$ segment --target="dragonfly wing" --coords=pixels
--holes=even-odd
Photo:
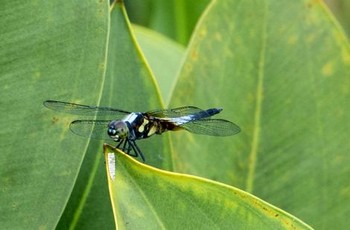
[[[50,100],[48,100],[44,102],[44,106],[48,108],[56,111],[63,112],[71,114],[87,116],[109,117],[113,117],[113,119],[117,119],[127,115],[131,113],[126,111],[107,107],[101,107],[82,105],[73,103]]]
[[[110,139],[110,138],[107,133],[107,128],[110,121],[108,120],[74,120],[70,125],[70,129],[73,133],[77,135],[94,139],[102,140],[106,140]]]
[[[222,119],[198,119],[200,120],[195,120],[185,123],[179,126],[190,132],[197,134],[216,136],[227,136],[234,135],[240,132],[240,130],[239,126],[229,121]]]
[[[197,107],[191,106],[183,106],[185,107],[181,107],[170,109],[153,110],[146,113],[147,114],[156,117],[164,118],[165,117],[174,118],[189,115],[205,111]]]

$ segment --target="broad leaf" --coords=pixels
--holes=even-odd
[[[119,229],[215,229],[312,229],[296,218],[241,190],[222,184],[192,176],[167,172],[138,163],[132,158],[106,144],[104,149],[111,200],[113,205],[115,218]]]
[[[211,0],[166,0],[168,1],[160,0],[126,0],[125,2],[132,22],[149,27],[165,35],[182,44],[187,44],[198,19],[210,1]]]
[[[214,1],[198,26],[192,39],[171,104],[194,104],[200,107],[224,107],[223,113],[218,116],[236,122],[243,129],[240,134],[227,138],[204,137],[185,134],[173,135],[176,163],[174,167],[175,171],[206,177],[233,185],[251,193],[295,215],[316,228],[346,228],[350,222],[346,217],[350,209],[348,178],[350,171],[350,144],[349,140],[350,120],[349,92],[350,78],[350,50],[348,41],[322,2],[318,1],[232,1]]]
[[[119,6],[113,11],[111,20],[109,1],[92,1],[61,3],[49,3],[45,1],[25,2],[7,1],[2,4],[1,11],[2,19],[0,23],[2,30],[1,40],[2,54],[0,58],[1,93],[0,144],[2,150],[0,156],[0,177],[1,191],[0,199],[1,227],[5,229],[43,228],[54,229],[61,217],[58,228],[77,227],[81,228],[103,226],[107,228],[115,228],[107,190],[102,151],[102,142],[79,137],[69,132],[69,123],[75,119],[84,118],[50,111],[43,106],[43,100],[52,99],[91,105],[100,105],[111,106],[131,111],[138,110],[142,111],[161,107],[160,97],[156,90],[154,81],[129,29],[129,24],[125,19],[124,10]],[[167,136],[140,144],[150,164],[165,168],[171,168],[171,161],[167,159]]]
[[[176,81],[177,72],[183,58],[185,51],[184,47],[177,43],[154,31],[138,26],[134,26],[136,37],[145,56],[155,76],[161,92],[162,97],[166,105],[168,105],[174,85]]]
[[[100,99],[100,105],[107,105],[129,111],[146,111],[152,109],[161,107],[160,97],[157,93],[154,81],[145,62],[142,55],[135,44],[135,39],[130,29],[130,25],[127,19],[123,5],[117,3],[112,9],[111,14],[110,29],[108,43],[108,50],[106,65],[107,69],[105,75],[101,80],[102,85],[99,93]],[[83,228],[97,228],[103,226],[107,228],[114,228],[113,219],[111,215],[111,207],[109,201],[105,175],[102,170],[104,166],[101,146],[102,142],[92,141],[87,149],[85,158],[77,181],[74,190],[59,226],[64,229],[66,226]],[[145,155],[147,163],[159,167],[167,168],[171,167],[171,161],[166,159],[169,155],[167,140],[167,136],[162,136],[146,142],[138,143]]]
[[[107,1],[68,1],[63,2],[53,1],[2,1],[0,11],[1,18],[0,23],[1,32],[0,81],[1,88],[0,105],[0,150],[0,224],[3,229],[54,229],[70,196],[81,163],[83,159],[88,140],[77,137],[71,134],[67,128],[72,116],[53,113],[44,108],[43,101],[49,98],[53,99],[70,100],[83,103],[97,103],[105,68],[105,61],[106,39],[108,31],[109,5]]]
[[[327,4],[332,11],[339,22],[347,33],[348,37],[350,37],[350,16],[348,12],[350,11],[350,1],[346,0],[325,0],[324,2]]]

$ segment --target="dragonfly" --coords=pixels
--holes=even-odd
[[[186,106],[170,109],[163,109],[153,110],[146,112],[130,112],[123,110],[107,107],[91,106],[53,100],[47,100],[42,104],[48,108],[55,111],[84,116],[95,116],[94,120],[75,120],[70,123],[70,130],[75,134],[85,137],[104,140],[111,139],[118,143],[115,147],[136,158],[140,156],[143,162],[145,162],[145,156],[136,143],[137,140],[148,138],[156,134],[161,134],[167,131],[171,131],[186,130],[192,133],[205,135],[218,136],[229,136],[234,135],[240,132],[240,127],[230,121],[222,119],[214,119],[213,116],[221,112],[222,108],[212,108],[204,110],[194,106]],[[97,119],[101,117],[104,119]]]

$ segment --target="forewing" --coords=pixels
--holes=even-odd
[[[94,139],[103,140],[109,140],[110,138],[107,133],[107,129],[110,122],[109,120],[74,120],[70,125],[70,129],[73,133],[78,135],[81,136]]]
[[[189,115],[200,112],[204,111],[203,110],[197,107],[191,106],[183,106],[185,107],[181,107],[170,109],[153,110],[146,113],[147,114],[156,117],[164,118],[165,117],[174,118]]]
[[[48,100],[44,102],[44,106],[50,109],[57,111],[71,114],[87,116],[106,117],[113,117],[113,119],[118,119],[123,117],[131,113],[126,111],[125,111],[108,107],[101,107],[82,105],[73,103],[50,100]]]
[[[222,119],[201,119],[199,120],[195,120],[181,125],[181,127],[192,133],[205,135],[218,136],[229,136],[234,135],[240,132],[240,127],[235,124],[229,121]]]

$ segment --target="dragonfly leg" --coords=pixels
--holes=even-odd
[[[127,151],[126,148],[128,142],[125,140],[123,140],[124,144],[122,148],[122,150],[129,154],[129,146],[128,149]]]
[[[121,139],[123,140],[118,141],[118,143],[116,147],[117,148],[125,152],[130,155],[129,153],[131,148],[129,144],[128,148],[126,148],[126,147],[128,143],[125,139]]]
[[[130,139],[127,140],[129,144],[132,148],[135,154],[135,158],[136,157],[139,155],[142,159],[143,162],[145,162],[145,158],[142,152],[137,145],[135,141],[136,140],[128,140]]]
[[[128,144],[127,150],[125,147],[125,152],[130,155],[132,156],[137,157],[137,154],[133,154],[135,155],[130,154],[131,150],[132,150],[132,146],[130,145],[129,141],[125,141],[125,143],[129,143]]]
[[[123,144],[124,140],[119,140],[121,141],[117,141],[119,142],[116,147],[117,148],[119,149],[122,144]]]
[[[123,151],[129,155],[131,155],[130,153],[131,147],[128,141],[124,139],[123,139],[119,141],[118,140],[118,145],[115,147]],[[134,156],[133,154],[132,156]],[[135,157],[137,157],[136,155]]]
[[[120,150],[122,150],[129,155],[134,157],[138,157],[138,153],[139,152],[135,151],[135,149],[133,145],[129,139],[125,139],[127,140],[124,140],[124,144],[122,149]],[[132,150],[134,151],[131,151]]]
[[[116,148],[120,149],[126,153],[131,156],[136,157],[140,156],[142,158],[143,162],[145,162],[145,158],[143,154],[139,148],[136,144],[135,140],[125,139],[124,139],[120,141],[116,147]],[[131,151],[132,150],[134,151]]]

